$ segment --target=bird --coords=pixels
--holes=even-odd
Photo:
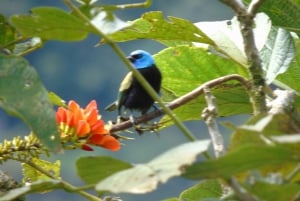
[[[130,71],[124,78],[120,85],[117,100],[109,105],[104,109],[107,111],[112,111],[118,109],[119,116],[121,116],[122,110],[123,108],[132,111],[139,111],[142,115],[146,113],[153,105],[154,101],[151,97],[139,82],[133,75]],[[142,50],[136,50],[131,52],[127,59],[131,62],[135,69],[137,69],[155,91],[159,94],[160,92],[161,84],[162,80],[162,76],[160,71],[156,65],[154,59],[151,54],[146,51]]]

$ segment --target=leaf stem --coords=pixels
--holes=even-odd
[[[105,34],[91,23],[89,19],[75,6],[73,4],[70,0],[64,0],[67,6],[68,6],[81,18],[99,34],[115,52],[126,65],[128,69],[132,72],[135,77],[144,88],[154,100],[158,102],[162,109],[174,122],[177,126],[190,141],[195,141],[196,139],[194,135],[190,132],[173,112],[168,107],[164,105],[159,96],[155,91],[145,79],[139,72],[139,71],[135,69],[115,42],[114,42]],[[147,1],[150,2],[152,1]]]

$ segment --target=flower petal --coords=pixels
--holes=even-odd
[[[118,151],[120,148],[120,142],[115,138],[110,135],[100,135],[97,134],[93,135],[88,139],[88,143],[91,144],[103,147],[104,148],[114,151]]]
[[[96,124],[93,125],[91,129],[91,133],[96,134],[103,134],[101,135],[105,134],[109,134],[109,131],[105,129],[104,121],[100,120],[98,120]]]
[[[83,137],[90,133],[90,125],[84,120],[79,120],[78,123],[76,132],[78,137]]]

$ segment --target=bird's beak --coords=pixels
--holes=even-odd
[[[135,60],[133,57],[129,56],[126,58],[133,63]]]

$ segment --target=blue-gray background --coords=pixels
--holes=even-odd
[[[26,56],[29,62],[35,67],[48,90],[53,91],[60,95],[65,100],[74,99],[83,106],[87,104],[91,99],[96,99],[100,107],[101,113],[104,120],[111,120],[116,118],[116,113],[108,113],[102,110],[108,104],[115,99],[119,83],[127,71],[126,67],[115,54],[110,47],[105,45],[95,48],[94,45],[99,41],[99,37],[90,35],[85,41],[77,42],[67,42],[49,41],[45,43],[44,47]],[[170,148],[187,141],[187,139],[175,128],[170,128],[163,131],[158,135],[147,133],[141,136],[134,134],[127,134],[136,139],[132,141],[125,141],[122,149],[118,152],[111,152],[97,147],[94,152],[74,151],[67,151],[63,154],[51,156],[50,161],[61,160],[62,164],[62,177],[73,184],[79,186],[84,184],[79,178],[76,173],[75,163],[77,158],[81,156],[92,155],[96,156],[103,155],[109,155],[133,163],[141,163],[146,162],[162,152]],[[163,11],[165,16],[172,16],[184,18],[194,22],[230,19],[233,15],[232,12],[218,1],[206,0],[197,1],[193,0],[154,0],[153,5],[147,9],[132,9],[117,12],[118,17],[124,20],[133,20],[139,17],[143,13],[148,11],[159,10]],[[184,189],[194,184],[194,182],[180,178],[176,178],[171,180],[166,184],[161,185],[155,192],[144,195],[136,195],[122,194],[121,198],[126,201],[136,201],[140,200],[149,201],[161,200],[168,197],[177,196]],[[8,17],[14,14],[21,14],[28,13],[31,8],[38,6],[58,6],[62,8],[67,9],[61,0],[1,0],[0,5],[0,13]],[[26,135],[28,130],[19,120],[0,111],[0,139],[11,138],[17,135]],[[127,54],[136,49],[144,49],[154,54],[164,48],[161,44],[150,40],[140,40],[120,44],[121,49]],[[61,190],[57,190],[46,194],[36,194],[28,196],[28,200],[36,201],[63,200],[71,200],[78,201],[84,199],[76,194],[69,194]],[[20,181],[22,177],[19,163],[13,162],[7,162],[0,168]],[[186,123],[199,138],[208,138],[209,136],[206,128],[202,122]],[[114,1],[104,0],[100,3],[108,4],[132,3],[135,1]],[[241,122],[243,118],[237,117],[232,120],[237,123]],[[229,131],[224,129],[224,134],[228,135]]]

